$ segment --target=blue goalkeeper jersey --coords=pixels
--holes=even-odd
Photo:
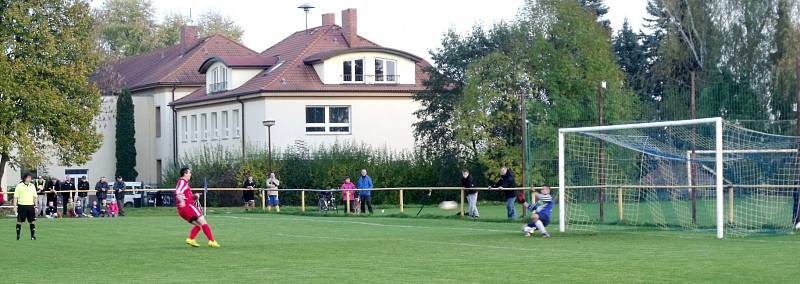
[[[553,200],[550,194],[536,194],[536,198],[537,202],[528,206],[528,209],[535,212],[541,216],[546,216],[548,220],[552,212],[553,204]]]

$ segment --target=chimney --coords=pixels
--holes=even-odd
[[[324,26],[331,25],[335,25],[335,14],[333,13],[327,13],[322,15],[322,25]]]
[[[198,36],[198,30],[197,26],[189,26],[185,25],[181,27],[180,42],[180,44],[186,47],[189,45],[196,43],[199,37]]]
[[[355,8],[350,8],[342,11],[342,25],[343,35],[350,47],[355,47],[359,45],[358,39],[357,28],[357,13]]]

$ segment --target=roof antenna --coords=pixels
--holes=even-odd
[[[302,9],[305,13],[305,30],[308,30],[308,25],[307,18],[308,20],[308,15],[311,9],[315,8],[315,7],[308,3],[301,4],[303,5],[297,7],[297,8]]]

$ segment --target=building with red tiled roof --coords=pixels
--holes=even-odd
[[[265,147],[267,143],[267,130],[261,122],[269,120],[275,121],[270,137],[272,144],[280,148],[297,144],[310,146],[337,143],[359,143],[396,150],[411,150],[415,146],[411,126],[416,120],[414,113],[420,107],[411,96],[424,89],[425,69],[429,64],[422,58],[404,51],[378,45],[359,35],[357,31],[357,13],[355,9],[342,10],[342,25],[336,25],[334,13],[322,15],[322,25],[296,32],[256,56],[222,57],[208,57],[198,71],[206,75],[205,86],[172,103],[178,116],[179,155],[197,153],[208,147],[218,147],[243,151],[247,147]]]
[[[399,50],[381,46],[359,35],[357,31],[357,13],[355,9],[347,9],[342,12],[342,25],[336,25],[334,13],[324,14],[320,26],[296,32],[260,53],[220,35],[199,38],[195,27],[183,27],[180,44],[120,60],[101,69],[90,78],[104,93],[101,115],[97,119],[97,125],[104,138],[101,148],[87,164],[67,168],[56,165],[46,166],[45,174],[57,176],[68,175],[74,178],[85,176],[94,181],[103,176],[114,176],[115,160],[115,123],[116,95],[123,87],[131,90],[135,107],[136,141],[138,181],[157,185],[164,169],[182,156],[202,151],[209,147],[245,152],[245,146],[264,147],[267,143],[267,131],[261,122],[271,120],[276,122],[271,129],[271,144],[280,149],[290,145],[311,146],[336,143],[361,143],[393,150],[411,150],[414,146],[412,128],[419,105],[411,97],[423,88],[424,68],[430,65],[418,56]]]
[[[101,147],[86,164],[67,167],[57,165],[57,161],[52,161],[50,165],[45,165],[44,174],[61,178],[65,175],[75,178],[86,176],[93,181],[103,176],[114,177],[116,160],[115,155],[115,141],[116,95],[123,88],[127,88],[131,91],[134,104],[135,119],[138,181],[155,184],[160,180],[162,170],[173,163],[176,156],[177,138],[174,134],[175,116],[170,104],[205,86],[206,75],[198,71],[202,64],[210,57],[223,58],[230,60],[232,64],[238,64],[240,58],[250,62],[249,57],[259,56],[258,52],[254,51],[235,41],[221,35],[199,37],[196,27],[186,26],[182,28],[180,43],[143,54],[119,60],[102,68],[93,74],[90,80],[96,83],[103,93],[101,114],[96,119],[98,130],[104,135]]]

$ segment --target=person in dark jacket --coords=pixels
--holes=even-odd
[[[106,199],[106,193],[109,187],[109,185],[107,181],[106,182],[106,177],[101,177],[101,179],[96,183],[95,187],[97,200],[99,204],[100,203]]]
[[[512,171],[510,171],[507,167],[503,166],[500,170],[501,177],[499,179],[494,185],[493,187],[498,189],[511,188],[515,188],[516,186],[515,179]],[[516,195],[516,191],[512,190],[504,190],[504,196],[506,200],[507,216],[510,219],[515,219],[516,217],[515,207]]]
[[[46,200],[46,204],[50,204],[52,202],[53,206],[57,206],[57,191],[61,190],[61,184],[56,177],[51,177],[45,185]]]
[[[242,194],[245,211],[248,211],[255,208],[255,193],[256,183],[252,176],[248,176],[243,185],[245,189]]]
[[[125,191],[124,193],[125,186],[125,182],[124,182],[122,177],[121,176],[117,176],[114,184],[113,187],[115,198],[116,199],[119,210],[119,216],[125,216],[124,205]]]
[[[67,216],[68,211],[66,206],[71,203],[70,197],[75,189],[75,185],[72,181],[70,177],[65,177],[64,181],[61,183],[60,190],[61,200],[62,212],[62,216]]]
[[[468,170],[464,169],[462,173],[461,186],[466,189],[468,203],[469,205],[468,216],[475,218],[479,218],[479,212],[477,208],[477,202],[478,192],[473,189],[475,185],[474,186],[474,181]]]
[[[87,179],[86,176],[82,176],[79,180],[77,187],[79,191],[77,195],[77,199],[82,208],[86,208],[88,204],[87,193],[90,189],[90,184]]]

